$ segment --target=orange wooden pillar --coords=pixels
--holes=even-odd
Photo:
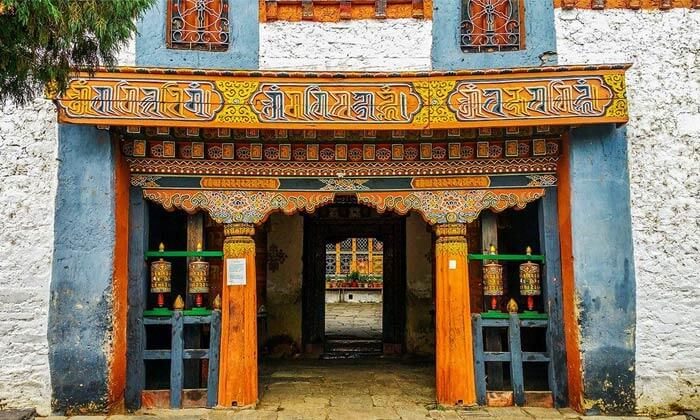
[[[437,225],[436,230],[437,240],[435,248],[436,290],[435,291],[436,323],[436,379],[437,403],[447,406],[464,405],[476,405],[476,399],[469,291],[469,282],[467,252],[466,224],[449,224]]]
[[[224,246],[224,281],[222,297],[222,326],[218,402],[221,407],[238,407],[249,406],[257,403],[258,395],[257,342],[257,317],[255,259],[254,226],[250,224],[238,223],[225,225],[224,230],[225,237]]]

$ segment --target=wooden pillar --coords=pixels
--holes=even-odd
[[[490,211],[484,211],[481,215],[482,240],[481,247],[483,253],[488,254],[492,244],[498,251],[497,215]],[[486,369],[489,388],[492,390],[503,390],[504,386],[503,363],[494,362],[487,364]],[[503,350],[500,335],[497,329],[491,328],[486,330],[483,335],[485,340],[485,350],[499,352]],[[487,310],[491,309],[490,299],[484,299],[483,305],[483,309]],[[488,264],[488,261],[483,262]]]
[[[225,225],[224,230],[225,237],[224,246],[224,281],[222,299],[222,323],[219,392],[219,405],[223,407],[240,407],[253,405],[257,402],[258,394],[257,349],[257,316],[255,260],[254,226],[250,224],[236,223]],[[228,275],[231,264],[240,269],[245,264],[244,280]]]
[[[436,226],[435,266],[436,272],[436,384],[438,403],[447,406],[476,404],[471,318],[470,309],[466,230],[466,224],[445,224]]]

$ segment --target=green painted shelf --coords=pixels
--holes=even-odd
[[[547,314],[530,311],[525,311],[517,315],[520,319],[543,320],[547,320],[548,318]],[[509,313],[497,311],[490,310],[480,314],[482,318],[487,319],[509,319]]]
[[[177,258],[188,257],[216,257],[223,258],[223,251],[166,251],[162,252],[158,251],[148,251],[144,254],[146,259],[151,258],[156,258],[173,257]]]
[[[144,317],[172,317],[173,311],[166,308],[155,308],[153,309],[144,311],[143,314]],[[211,309],[201,308],[192,308],[194,309],[183,310],[183,315],[188,316],[206,316],[211,315],[212,311]]]
[[[468,256],[469,260],[494,260],[517,261],[538,261],[545,262],[545,255],[531,255],[509,254],[498,254],[494,255],[486,254],[469,254]]]

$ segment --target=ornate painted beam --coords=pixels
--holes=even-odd
[[[259,224],[265,221],[272,212],[281,211],[288,215],[302,211],[313,213],[317,208],[332,203],[336,193],[313,191],[304,192],[274,191],[197,190],[196,190],[143,189],[144,198],[162,205],[166,210],[180,209],[192,213],[202,210],[207,211],[216,222],[225,224],[236,223]],[[414,210],[421,214],[427,223],[432,225],[448,223],[468,223],[474,221],[483,210],[489,209],[500,212],[508,208],[522,209],[529,203],[541,198],[544,194],[544,188],[524,188],[516,189],[409,191],[379,192],[355,192],[358,203],[373,207],[380,213],[390,210],[402,215]]]
[[[59,121],[65,123],[117,126],[150,126],[216,128],[375,130],[406,129],[417,130],[546,125],[573,125],[628,122],[625,77],[626,65],[543,67],[480,71],[401,73],[323,73],[208,71],[138,68],[101,69],[92,75],[80,73],[70,83],[67,92],[55,99],[59,112]]]

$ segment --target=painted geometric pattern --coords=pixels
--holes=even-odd
[[[335,130],[265,129],[244,129],[181,127],[154,127],[138,126],[112,127],[112,131],[120,133],[124,138],[137,139],[146,139],[202,141],[213,140],[224,142],[307,142],[330,143],[351,141],[356,142],[400,142],[423,141],[430,142],[439,139],[465,139],[469,140],[519,137],[524,138],[543,135],[559,135],[566,131],[564,127],[543,125],[535,126],[510,126],[502,128],[496,127],[412,130],[365,130],[359,129]],[[240,89],[258,89],[254,86],[239,86]],[[450,91],[449,90],[444,93],[445,100]],[[228,102],[230,98],[224,97],[224,101]],[[433,85],[430,89],[437,89]]]
[[[391,77],[380,75],[362,78],[344,74],[342,79],[321,78],[319,74],[309,78],[244,76],[208,77],[204,75],[168,74],[163,70],[153,69],[154,74],[130,72],[128,68],[113,72],[101,71],[92,76],[86,74],[72,79],[66,92],[57,101],[60,122],[125,126],[132,125],[166,126],[198,122],[199,127],[298,129],[316,128],[329,129],[424,129],[490,127],[509,125],[530,125],[618,122],[627,122],[624,76],[625,65],[594,68],[577,67],[575,72],[566,67],[523,69],[504,77],[497,72],[456,76],[413,76]]]
[[[600,10],[607,9],[622,9],[626,8],[634,10],[645,9],[652,9],[669,10],[675,8],[687,8],[700,9],[700,0],[554,0],[554,5],[558,8],[571,9],[575,8],[582,9],[596,9]]]
[[[509,158],[526,158],[540,156],[559,156],[560,138],[542,137],[533,139],[518,139],[514,140],[496,139],[486,141],[468,142],[456,140],[452,142],[390,143],[259,143],[239,142],[233,143],[157,140],[123,140],[122,151],[128,157],[168,159],[194,159],[224,161],[278,161],[311,162],[317,161],[334,162],[341,161],[360,162],[471,160]]]
[[[298,21],[335,22],[345,20],[368,19],[392,19],[407,18],[428,19],[432,18],[432,0],[414,0],[410,1],[402,0],[337,0],[333,1],[325,0],[261,0],[259,14],[261,22],[265,22],[281,20],[286,21]]]
[[[486,174],[552,172],[557,170],[558,156],[542,156],[529,158],[460,160],[402,161],[381,161],[357,162],[337,161],[333,162],[317,161],[297,162],[291,161],[232,161],[165,159],[151,159],[129,158],[130,172],[140,174],[191,174],[214,175],[302,177],[336,177],[340,174],[347,177],[368,177],[406,175],[429,175],[438,174],[447,175]]]

